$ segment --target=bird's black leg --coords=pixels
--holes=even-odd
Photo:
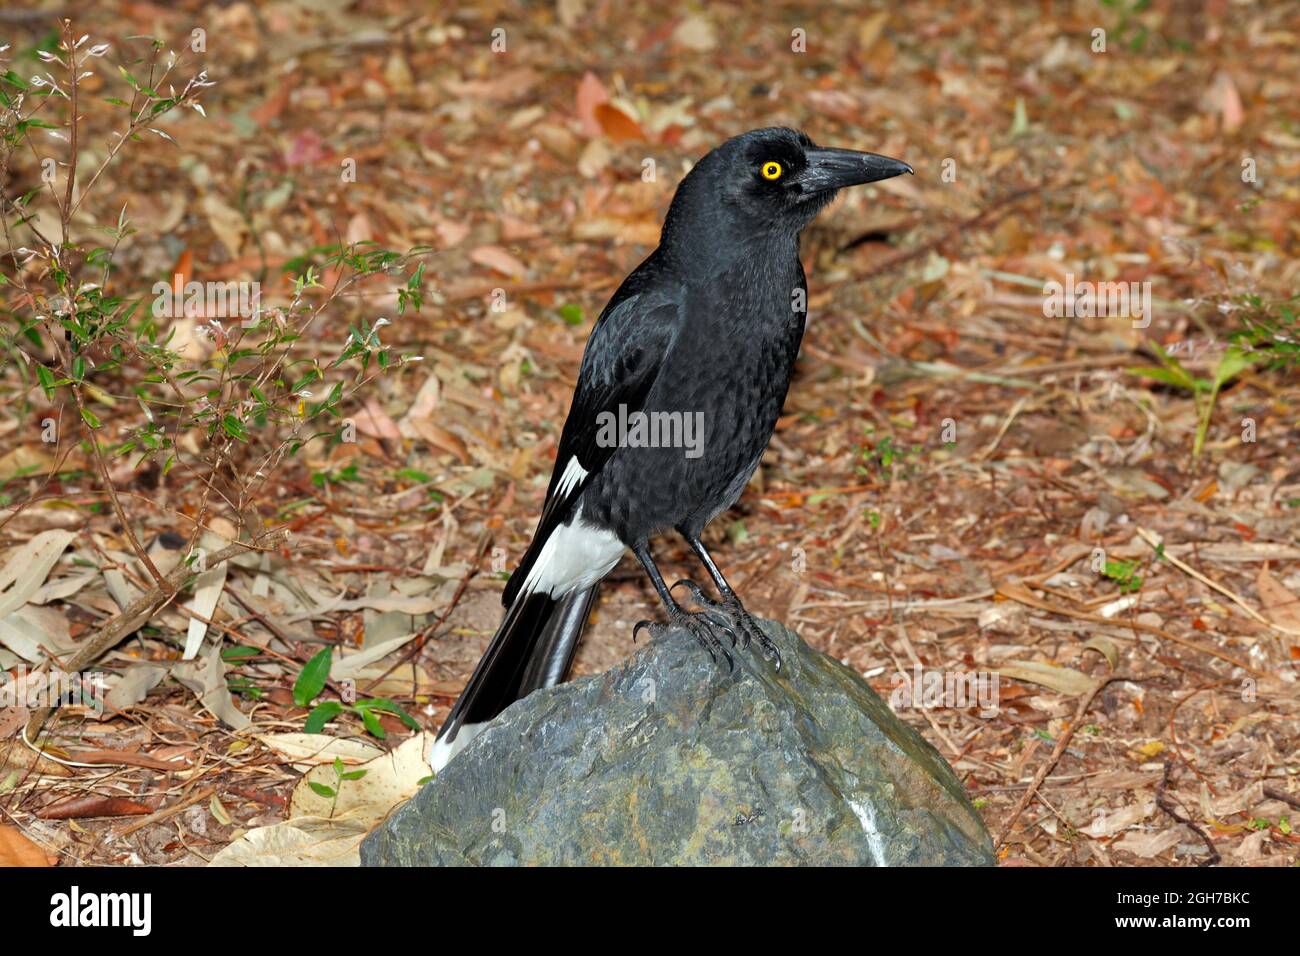
[[[633,637],[644,627],[655,637],[663,631],[673,627],[683,628],[694,636],[717,663],[719,653],[725,659],[729,667],[734,669],[734,661],[714,632],[714,627],[721,627],[731,635],[733,647],[736,639],[734,631],[728,622],[711,618],[705,613],[697,613],[686,610],[673,598],[650,554],[648,545],[633,549],[636,556],[647,572],[664,605],[668,618],[666,624],[645,620],[639,622],[634,626]]]
[[[774,663],[776,669],[780,669],[781,657],[777,648],[757,624],[731,588],[705,548],[698,536],[683,532],[684,537],[704,565],[722,597],[722,601],[716,601],[706,595],[698,585],[689,579],[677,582],[673,587],[683,586],[687,588],[696,602],[707,609],[707,614],[724,616],[732,625],[732,630],[740,632],[744,646],[748,647],[751,638],[757,641]]]

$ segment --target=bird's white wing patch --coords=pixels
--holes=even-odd
[[[580,504],[571,523],[558,525],[545,542],[521,588],[521,593],[545,593],[557,599],[579,589],[588,587],[600,580],[618,563],[624,553],[624,545],[614,533],[584,522]]]
[[[580,464],[576,456],[572,456],[568,462],[557,486],[556,492],[559,498],[566,498],[569,493],[586,479],[589,474]]]

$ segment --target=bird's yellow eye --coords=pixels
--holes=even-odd
[[[782,174],[782,167],[780,163],[774,161],[770,161],[763,164],[761,168],[761,173],[764,178],[768,180],[777,180]]]

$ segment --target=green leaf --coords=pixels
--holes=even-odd
[[[43,365],[37,364],[36,369],[37,377],[47,397],[52,397],[55,387],[55,380],[52,372]]]
[[[432,476],[425,472],[415,469],[406,468],[398,470],[394,474],[394,478],[405,479],[418,483],[428,483],[434,480]]]
[[[572,303],[566,303],[560,307],[559,314],[562,320],[568,324],[573,325],[578,325],[582,324],[584,317],[583,309],[579,305]]]
[[[336,701],[326,701],[317,705],[308,716],[303,729],[305,733],[313,734],[320,733],[328,722],[344,711],[343,705]]]
[[[406,726],[414,730],[421,730],[421,725],[402,708],[390,699],[384,698],[375,698],[359,702],[357,706],[361,708],[381,710],[391,713],[399,717]]]
[[[248,440],[247,430],[242,422],[232,414],[226,414],[222,420],[222,426],[227,435],[239,441],[244,442]]]
[[[309,786],[313,792],[322,797],[329,799],[334,799],[337,795],[335,789],[324,784],[313,781],[309,781]]]
[[[81,409],[81,416],[84,422],[92,429],[97,429],[101,426],[101,422],[95,414],[87,409]]]
[[[370,708],[357,706],[357,711],[360,715],[366,730],[379,739],[386,739],[386,732],[375,713]]]
[[[1195,380],[1180,368],[1174,369],[1155,367],[1130,367],[1125,370],[1131,374],[1153,379],[1170,385],[1192,391],[1196,390]]]
[[[1217,390],[1237,375],[1252,365],[1256,357],[1253,353],[1244,352],[1239,346],[1231,346],[1226,349],[1215,370],[1214,377],[1214,388]]]
[[[313,368],[290,386],[289,391],[292,394],[296,394],[318,379],[321,375],[317,370]]]
[[[29,118],[18,122],[15,126],[15,132],[21,134],[30,128],[53,129],[59,128],[52,124],[39,119]]]
[[[320,694],[325,687],[329,676],[332,656],[332,648],[327,646],[310,659],[300,672],[293,689],[293,699],[298,706],[306,707]]]

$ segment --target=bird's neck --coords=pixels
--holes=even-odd
[[[789,269],[796,269],[799,261],[800,232],[795,230],[768,228],[754,229],[738,224],[727,225],[717,224],[711,229],[670,229],[670,224],[665,222],[658,253],[684,274],[705,278],[737,270],[749,271],[758,268],[774,269],[783,273]]]

